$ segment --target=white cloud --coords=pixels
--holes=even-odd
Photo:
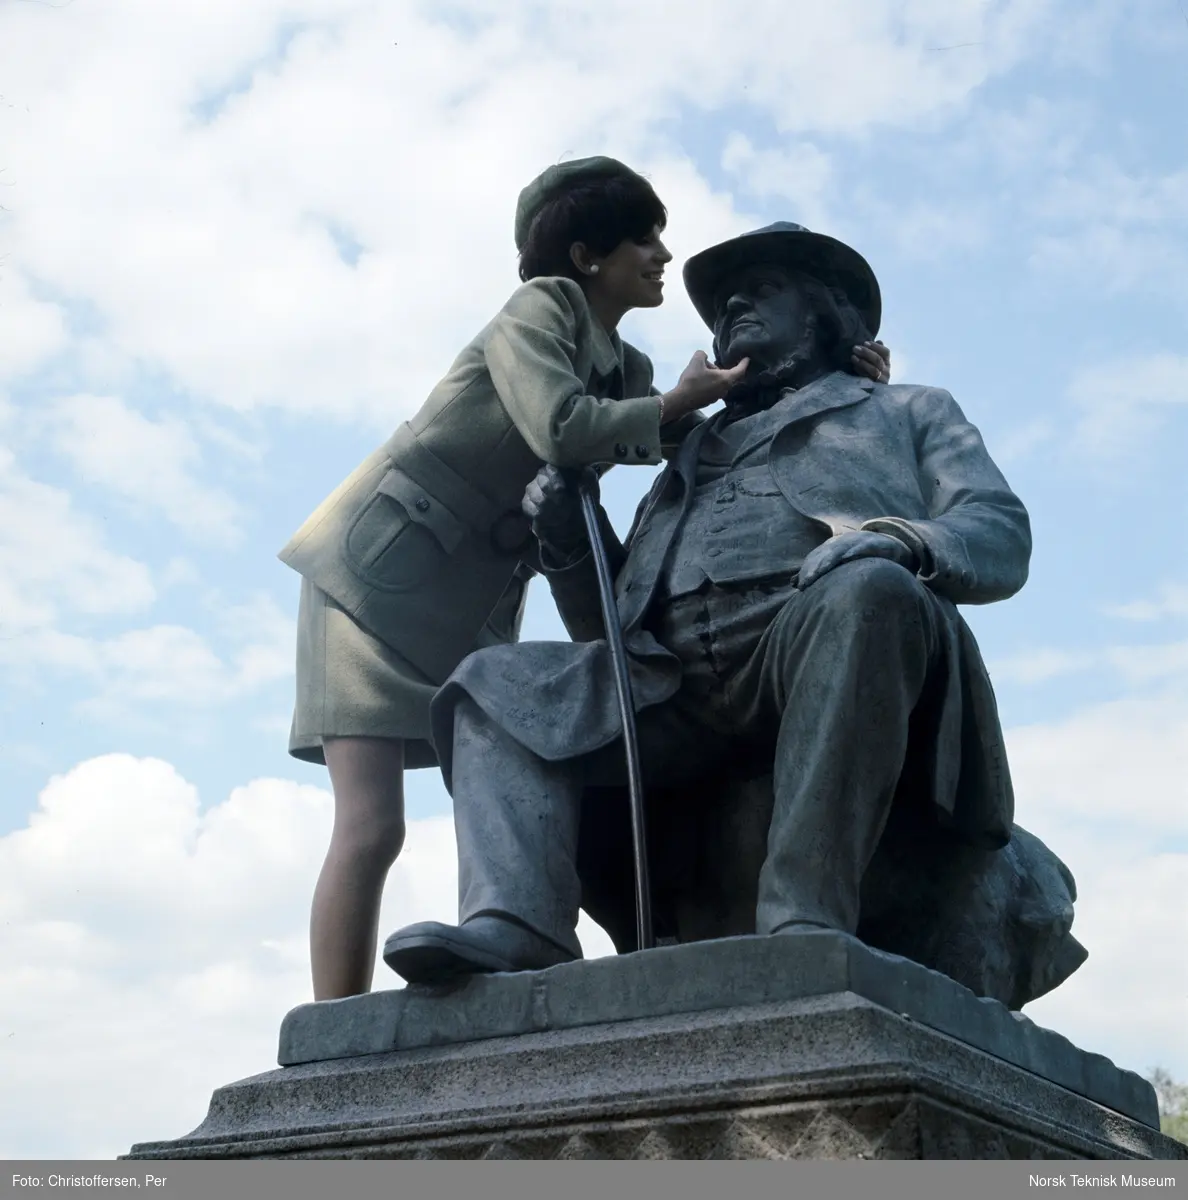
[[[159,581],[162,589],[189,587],[201,581],[201,575],[196,565],[190,560],[181,556],[174,556],[165,565],[161,571]]]
[[[16,466],[12,453],[0,447],[0,638],[12,639],[26,630],[50,627],[62,613],[94,615],[130,613],[143,610],[155,600],[155,588],[146,565],[108,549],[104,528],[89,514],[76,508],[67,492],[32,480]]]
[[[1011,729],[1008,746],[1020,801],[1020,820],[1026,827],[1038,812],[1052,831],[1084,824],[1109,827],[1108,837],[1127,837],[1149,843],[1154,839],[1188,836],[1188,704],[1182,687],[1148,691],[1087,708],[1062,721]]]
[[[948,203],[920,202],[885,210],[881,220],[898,250],[909,259],[962,261],[970,258],[971,252],[980,249],[988,239],[989,218],[985,210],[977,201],[971,201],[956,209]]]
[[[27,827],[0,839],[0,940],[4,945],[0,981],[0,1032],[5,1060],[0,1122],[8,1148],[18,1156],[111,1157],[142,1136],[174,1136],[200,1121],[210,1090],[228,1077],[267,1068],[274,1056],[277,1025],[285,1009],[306,998],[305,972],[294,948],[320,848],[329,831],[329,797],[317,789],[264,779],[234,792],[224,803],[202,813],[194,790],[166,763],[112,756],[87,762],[49,784]]]
[[[1069,386],[1069,396],[1079,415],[1073,434],[1073,444],[1077,449],[1100,458],[1110,459],[1122,456],[1153,435],[1167,422],[1174,411],[1188,404],[1188,356],[1164,353],[1100,364],[1078,373]]]
[[[1139,685],[1188,679],[1188,641],[1143,645],[1119,645],[1090,650],[1067,650],[1050,647],[1035,648],[995,660],[991,665],[991,672],[996,679],[1024,685],[1038,685],[1070,674],[1107,669],[1113,671],[1122,683],[1132,688]]]
[[[109,718],[126,709],[163,703],[175,703],[204,707],[229,698],[236,690],[236,676],[196,630],[179,626],[160,625],[128,631],[111,639],[88,644],[91,657],[87,665],[100,683],[100,692],[85,704],[85,711],[94,718]]]
[[[736,132],[729,136],[722,152],[722,166],[737,182],[738,190],[761,200],[777,199],[787,205],[796,222],[817,229],[830,227],[825,199],[832,179],[832,169],[829,157],[810,141],[780,145],[780,149],[757,149],[746,135]]]
[[[1131,685],[1148,684],[1188,679],[1188,640],[1172,643],[1128,646],[1111,648],[1107,653],[1106,658],[1110,665]]]
[[[1188,207],[1188,169],[1161,175],[1130,174],[1116,163],[1100,158],[1086,165],[1081,174],[1057,176],[1043,200],[1040,212],[1053,221],[1093,223],[1108,215],[1111,221],[1121,226],[1149,226],[1183,220]]]
[[[0,643],[0,660],[14,676],[44,684],[47,674],[55,672],[89,685],[92,693],[77,705],[78,714],[104,725],[172,721],[178,712],[217,711],[218,706],[254,693],[272,683],[291,677],[294,669],[295,620],[267,596],[258,596],[247,604],[227,606],[216,623],[223,646],[217,649],[205,634],[187,626],[161,624],[131,629],[107,637],[83,636],[48,627],[28,630],[22,636]]]
[[[991,676],[997,680],[1030,685],[1042,683],[1067,674],[1085,671],[1099,664],[1100,656],[1097,652],[1069,651],[1045,647],[994,660],[990,665]]]
[[[965,170],[972,170],[989,158],[998,164],[1009,177],[1018,175],[1029,176],[1040,163],[1047,172],[1059,171],[1069,173],[1075,171],[1084,145],[1094,134],[1096,126],[1093,110],[1082,100],[1028,93],[1017,105],[978,110],[971,116],[969,134],[954,145],[955,155]]]
[[[1188,171],[1182,170],[1161,174],[1134,174],[1115,163],[1101,158],[1060,173],[1041,191],[1033,213],[1048,229],[1035,240],[1035,265],[1074,282],[1082,282],[1108,292],[1140,290],[1148,295],[1154,290],[1179,305],[1183,299],[1182,282],[1188,261],[1184,238],[1188,199]]]
[[[1057,434],[1057,424],[1046,417],[1028,421],[1010,430],[998,438],[993,450],[995,461],[1004,467],[1023,461],[1043,447],[1050,445]]]
[[[1188,1036],[1183,1019],[1188,1008],[1188,957],[1182,952],[1188,937],[1188,852],[1161,852],[1155,846],[1141,853],[1085,838],[1080,830],[1065,828],[1049,840],[1074,871],[1079,891],[1074,931],[1091,953],[1086,963],[1060,988],[1026,1008],[1026,1014],[1039,1024],[1054,1028],[1084,1048],[1105,1052],[1123,1065],[1143,1073],[1161,1064],[1182,1080],[1188,1073]]]
[[[187,0],[163,12],[128,0],[96,8],[9,5],[0,10],[0,41],[38,48],[9,62],[5,91],[29,105],[10,129],[11,230],[20,272],[94,311],[101,333],[87,343],[96,362],[139,363],[165,372],[181,389],[241,410],[266,404],[390,425],[417,404],[467,336],[477,331],[515,282],[509,218],[518,189],[549,160],[595,150],[614,152],[663,177],[672,211],[719,209],[739,221],[672,146],[662,124],[684,105],[703,110],[740,95],[785,134],[837,131],[858,134],[881,125],[912,123],[959,108],[985,79],[1010,67],[1058,31],[1049,0],[909,4],[849,0],[805,13],[791,37],[784,3],[764,0],[749,7],[746,38],[728,7],[704,2],[676,22],[667,3],[618,0],[595,7],[576,0],[531,10],[475,2],[464,10],[476,23],[433,21],[409,6],[395,12],[358,2],[262,3],[250,11]],[[794,186],[788,164],[756,150],[741,180],[760,192]],[[816,179],[826,170],[819,158],[797,153],[798,175]],[[955,40],[978,43],[966,53],[937,55],[928,48]],[[582,104],[552,103],[568,92],[581,77]],[[696,343],[698,326],[686,320],[684,337]],[[283,23],[295,30],[283,47],[278,40]]]
[[[246,604],[229,605],[219,613],[219,622],[224,634],[238,647],[233,660],[236,684],[240,688],[250,688],[290,676],[294,670],[296,635],[296,619],[267,595],[259,594]]]
[[[200,482],[197,473],[202,466],[202,450],[190,427],[176,416],[155,421],[134,410],[118,397],[80,394],[57,400],[48,416],[56,449],[70,461],[82,482],[100,485],[133,504],[133,511],[158,513],[193,538],[223,544],[234,544],[240,537],[238,506],[224,493]]]
[[[25,374],[66,345],[67,333],[61,309],[54,304],[31,295],[25,280],[13,270],[5,269],[10,253],[0,254],[0,311],[3,315],[4,335],[0,340],[0,381],[7,381]]]
[[[1087,963],[1054,993],[1027,1007],[1028,1016],[1065,1034],[1083,1048],[1099,1051],[1136,1071],[1163,1064],[1181,1078],[1188,1074],[1188,1036],[1184,1022],[1188,999],[1188,845],[1188,642],[1068,650],[1038,649],[990,664],[993,677],[1026,684],[1042,682],[1064,674],[1113,671],[1123,694],[1117,699],[1083,708],[1062,719],[1007,730],[1008,755],[1015,786],[1018,823],[1044,839],[1072,870],[1079,886],[1074,932],[1091,953]],[[1181,588],[1168,584],[1152,599],[1114,609],[1115,614],[1144,621],[1179,614],[1182,604]]]
[[[1017,821],[1044,840],[1070,866],[1079,887],[1074,932],[1090,952],[1088,962],[1063,985],[1025,1010],[1034,1020],[1060,1031],[1084,1048],[1101,1052],[1138,1072],[1163,1064],[1181,1079],[1188,1075],[1188,1033],[1184,1023],[1188,994],[1188,852],[1188,698],[1181,688],[1141,693],[1126,699],[1089,707],[1059,721],[1007,730],[1007,743],[1017,800]]]
[[[1126,620],[1146,622],[1169,618],[1188,618],[1188,584],[1172,583],[1165,583],[1159,589],[1155,599],[1139,600],[1107,609],[1107,614]]]
[[[62,677],[84,682],[92,691],[78,713],[108,723],[162,715],[162,708],[211,709],[292,675],[295,619],[268,596],[258,595],[244,603],[231,602],[216,590],[207,598],[217,616],[210,633],[177,624],[156,623],[113,632],[91,632],[90,625],[142,615],[159,597],[148,566],[109,548],[106,529],[66,491],[32,480],[16,466],[12,454],[0,447],[0,663],[13,690],[41,689]],[[163,586],[190,586],[201,578],[193,564],[177,557],[165,565]],[[189,484],[179,471],[176,496],[183,497]],[[190,496],[197,504],[203,490],[195,483]],[[156,435],[150,432],[139,447],[151,446]],[[84,438],[78,453],[88,454]]]
[[[48,783],[27,826],[0,839],[0,1058],[4,1065],[0,1095],[0,1152],[9,1157],[113,1157],[137,1141],[175,1137],[198,1125],[214,1087],[274,1066],[279,1021],[287,1009],[310,1000],[305,926],[312,889],[330,831],[332,799],[321,789],[274,779],[255,780],[212,807],[202,808],[196,791],[167,762],[113,755],[88,761]],[[416,920],[456,918],[456,867],[452,821],[435,818],[411,822],[405,850],[390,877],[381,924],[383,933]],[[606,935],[586,926],[582,935],[589,953],[606,952]],[[395,986],[399,981],[380,962],[375,986]]]

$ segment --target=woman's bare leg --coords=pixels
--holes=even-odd
[[[405,832],[403,793],[404,744],[400,739],[356,737],[326,738],[324,752],[334,794],[334,822],[330,845],[314,892],[310,926],[310,941],[314,999],[320,1001],[361,994],[370,990],[376,955],[381,898],[386,877],[403,844]]]

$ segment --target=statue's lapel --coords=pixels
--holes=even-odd
[[[828,411],[851,406],[868,398],[874,386],[873,381],[861,378],[845,372],[837,371],[825,376],[801,389],[788,392],[775,406],[784,425],[802,421]]]
[[[840,516],[848,507],[843,492],[852,484],[845,458],[797,453],[795,448],[803,444],[806,433],[803,422],[809,418],[853,406],[867,399],[873,390],[873,382],[838,371],[797,392],[791,392],[776,407],[785,406],[782,423],[772,443],[770,459],[773,478],[790,505],[811,520],[827,525],[835,533],[847,526]]]
[[[712,425],[716,427],[718,414],[703,421],[687,436],[674,461],[677,471],[690,489],[695,485],[696,473],[701,444]]]
[[[702,422],[687,436],[674,457],[668,462],[655,483],[635,526],[642,534],[664,504],[661,519],[664,523],[666,544],[686,511],[694,491],[700,444],[715,418],[711,418]],[[674,488],[681,488],[679,498],[674,493]]]

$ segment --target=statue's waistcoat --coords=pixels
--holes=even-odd
[[[693,496],[666,558],[659,593],[673,598],[697,590],[706,580],[718,585],[794,574],[806,554],[825,539],[826,531],[810,522],[785,500],[770,471],[769,458],[770,443],[786,419],[770,409],[727,423],[717,420],[701,441]]]

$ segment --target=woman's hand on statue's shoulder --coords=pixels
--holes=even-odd
[[[891,349],[880,341],[868,341],[853,348],[851,363],[854,374],[882,383],[890,383]]]

